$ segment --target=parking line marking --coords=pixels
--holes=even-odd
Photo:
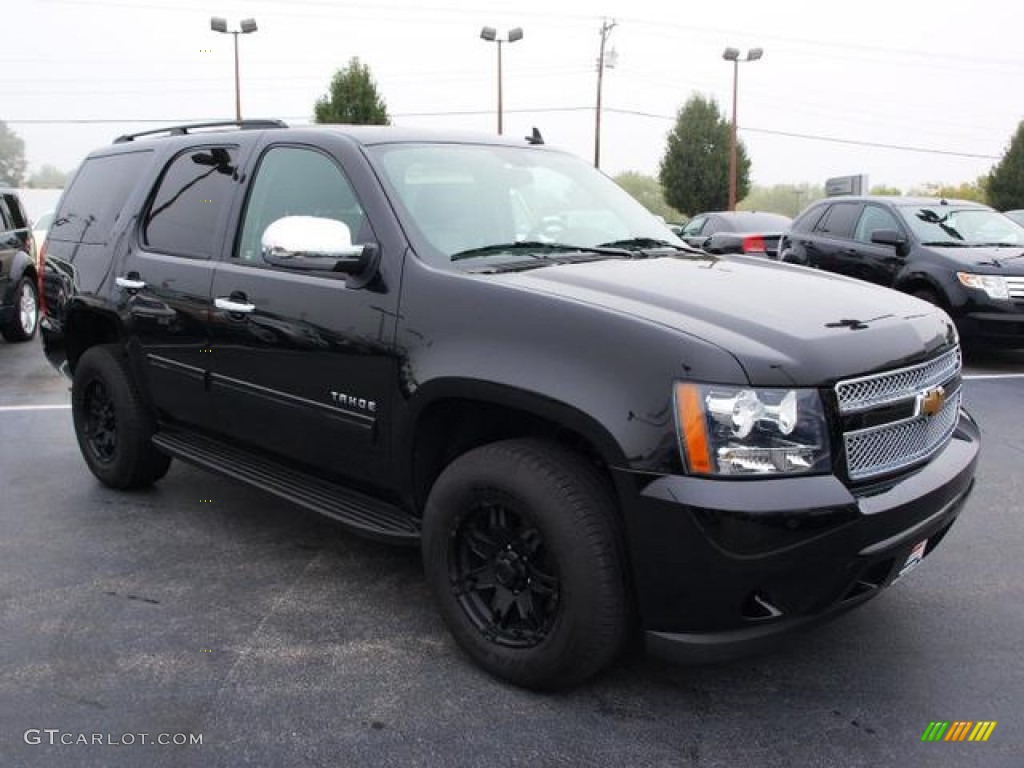
[[[68,410],[71,408],[70,404],[59,404],[57,405],[31,405],[9,406],[0,406],[0,412],[13,412],[34,411],[57,410]]]
[[[965,380],[1011,379],[1014,378],[1024,378],[1024,373],[1000,373],[996,374],[968,374],[961,376]]]

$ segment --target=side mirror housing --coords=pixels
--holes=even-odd
[[[288,216],[277,220],[267,227],[261,239],[261,253],[267,263],[282,268],[313,272],[332,272],[349,276],[347,283],[350,287],[361,287],[369,282],[376,269],[379,251],[375,244],[355,245],[351,242],[351,231],[345,223],[332,219],[308,216]]]
[[[874,243],[894,246],[898,255],[905,255],[908,249],[908,242],[906,236],[898,230],[892,229],[874,230],[871,234],[871,242]]]

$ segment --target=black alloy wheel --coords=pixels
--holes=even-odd
[[[564,447],[538,438],[503,440],[470,450],[451,462],[434,483],[424,512],[422,546],[424,569],[431,592],[448,627],[460,647],[481,667],[498,678],[532,689],[556,689],[575,685],[608,666],[623,648],[633,625],[620,520],[609,484],[592,461]]]
[[[100,380],[91,380],[87,386],[83,395],[84,437],[85,446],[97,462],[108,465],[115,458],[117,446],[117,424],[114,403],[104,382]]]
[[[106,485],[121,490],[148,486],[165,475],[170,467],[170,458],[156,449],[150,441],[156,427],[152,412],[145,405],[132,378],[123,350],[117,345],[99,345],[88,348],[75,365],[72,387],[72,414],[76,435],[82,455],[93,474]]]
[[[457,602],[475,627],[494,643],[512,648],[526,648],[536,646],[546,638],[554,625],[559,607],[560,583],[556,566],[540,532],[522,513],[506,502],[496,500],[482,503],[463,518],[450,540],[448,556],[450,578]]]

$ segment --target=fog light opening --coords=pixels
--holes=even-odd
[[[763,591],[755,591],[749,594],[743,605],[742,613],[744,618],[752,620],[763,620],[774,619],[782,616],[784,612],[773,603]]]

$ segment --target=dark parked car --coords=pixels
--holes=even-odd
[[[877,594],[935,549],[958,516],[973,485],[980,435],[962,405],[960,352],[952,323],[941,309],[872,285],[760,259],[694,253],[616,184],[578,158],[531,141],[373,126],[286,127],[265,121],[241,123],[242,131],[178,126],[155,137],[129,136],[88,155],[65,191],[46,241],[45,355],[72,378],[72,419],[84,460],[101,483],[126,490],[159,481],[176,457],[279,495],[368,536],[420,546],[429,587],[457,643],[487,671],[521,685],[544,688],[574,684],[606,666],[641,629],[653,653],[704,659],[736,654],[838,614]],[[364,619],[327,614],[324,623]]]
[[[811,204],[796,220],[781,245],[781,260],[843,274],[909,293],[947,310],[969,343],[1024,347],[1024,228],[1007,217],[980,203],[940,199],[869,196],[825,199]]]
[[[789,227],[792,221],[789,217],[779,214],[751,211],[699,213],[687,222],[679,235],[690,245],[714,254],[739,253],[777,258],[778,244],[781,236]]]
[[[38,321],[38,305],[37,268],[34,256],[35,249],[31,225],[15,190],[0,188],[0,333],[7,341],[27,341],[35,335]]]

